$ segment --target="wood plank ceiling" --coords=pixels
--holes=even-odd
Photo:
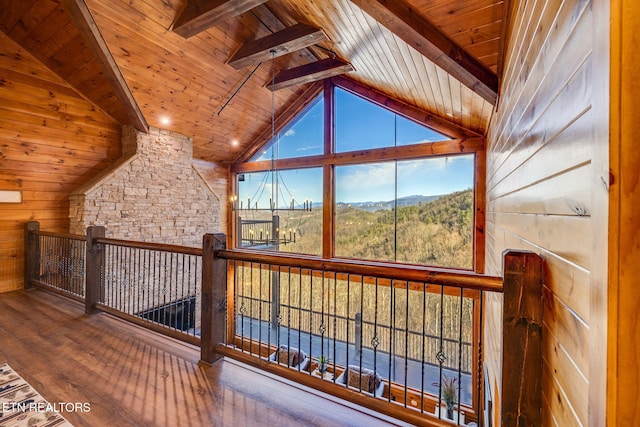
[[[228,62],[244,44],[300,23],[321,29],[328,39],[306,48],[274,58],[275,73],[333,57],[351,64],[355,70],[347,74],[352,79],[377,89],[389,96],[423,109],[477,133],[484,134],[494,105],[429,59],[401,38],[360,8],[355,0],[271,0],[235,17],[228,19],[186,38],[172,30],[176,20],[186,6],[188,0],[84,0],[92,18],[144,119],[149,125],[172,130],[194,138],[194,158],[223,163],[232,162],[270,125],[272,92],[277,115],[302,96],[310,84],[305,82],[271,92],[266,86],[271,80],[271,61],[235,68]],[[113,80],[75,25],[68,12],[71,4],[85,4],[82,0],[0,0],[0,29],[73,86],[88,99],[123,124],[134,123],[131,111],[114,90]],[[431,22],[473,58],[495,73],[498,69],[504,4],[499,0],[399,0],[418,17]]]

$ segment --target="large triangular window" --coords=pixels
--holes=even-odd
[[[278,159],[283,159],[324,154],[324,104],[322,95],[319,95],[300,113],[271,139],[270,138],[269,142],[252,157],[251,161],[256,161]]]
[[[259,249],[303,253],[328,257],[339,257],[474,269],[475,213],[477,152],[484,148],[481,138],[452,139],[449,135],[461,135],[461,128],[449,129],[446,118],[438,122],[440,132],[428,127],[422,119],[432,116],[408,106],[351,83],[345,86],[328,85],[288,124],[247,160],[232,167],[236,177],[234,204],[236,210],[235,245]]]
[[[335,93],[336,112],[335,117],[336,128],[335,147],[335,152],[346,152],[370,149],[391,147],[433,142],[446,140],[450,138],[405,118],[400,115],[340,88],[336,88]]]

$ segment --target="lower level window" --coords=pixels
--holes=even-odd
[[[335,256],[462,268],[472,268],[473,252],[474,197],[473,193],[474,171],[474,155],[459,155],[406,161],[399,161],[336,167],[335,248]]]

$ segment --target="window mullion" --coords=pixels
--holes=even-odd
[[[334,223],[335,213],[335,182],[334,165],[326,163],[323,167],[323,200],[322,255],[326,258],[333,258],[335,251]],[[334,153],[335,141],[335,112],[334,89],[330,79],[326,79],[324,87],[324,154],[326,159]]]

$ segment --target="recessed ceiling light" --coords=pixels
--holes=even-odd
[[[166,125],[170,124],[170,120],[167,116],[163,116],[160,118],[161,124]]]
[[[231,142],[232,146],[238,146],[239,143],[237,139],[233,139]]]

